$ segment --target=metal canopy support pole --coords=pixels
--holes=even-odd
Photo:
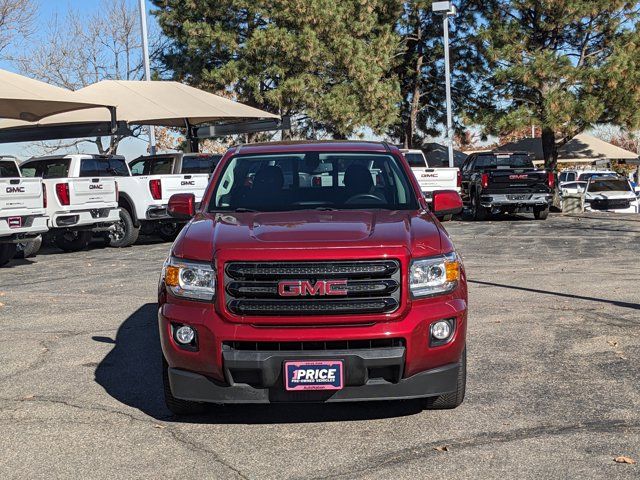
[[[148,37],[146,15],[146,0],[139,0],[139,1],[142,43],[145,78],[146,82],[151,80],[148,43]],[[150,154],[155,156],[156,150],[155,130],[153,126],[149,125],[148,128],[149,138]]]
[[[448,149],[449,167],[454,167],[454,157],[453,142],[454,138],[452,112],[451,82],[450,61],[449,28],[449,17],[454,17],[458,11],[451,1],[437,1],[432,3],[432,11],[443,16],[444,44],[445,78],[447,121],[446,142]]]
[[[446,91],[447,126],[447,141],[449,164],[450,168],[454,167],[453,134],[452,106],[451,87],[450,60],[449,45],[449,13],[443,16],[444,36],[445,73]]]
[[[194,127],[190,123],[188,119],[185,119],[186,137],[187,148],[190,153],[199,153],[199,141],[198,137],[194,133]]]

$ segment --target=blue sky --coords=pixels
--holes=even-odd
[[[63,17],[68,10],[72,9],[80,13],[93,13],[99,9],[104,0],[32,0],[38,7],[36,24],[46,25],[49,19],[57,14]],[[146,152],[147,144],[143,139],[133,139],[125,139],[120,145],[118,153],[124,155],[128,159],[132,159]],[[0,154],[14,155],[21,159],[25,159],[34,154],[35,150],[30,143],[17,143],[0,145]],[[0,68],[19,73],[13,63],[0,59]],[[80,147],[83,153],[98,153],[93,144],[84,144]],[[14,46],[4,53],[8,56],[17,53],[18,46]],[[42,41],[36,32],[30,42]],[[147,20],[149,24],[156,21],[152,15],[148,15]],[[131,4],[137,6],[139,0],[126,0]],[[146,1],[148,12],[152,6]]]

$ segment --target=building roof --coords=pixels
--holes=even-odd
[[[638,160],[638,154],[621,148],[586,133],[582,133],[573,138],[559,149],[558,162],[571,163],[590,162],[598,160]],[[512,142],[497,148],[502,151],[509,150],[522,150],[530,152],[534,154],[537,161],[544,160],[541,138],[527,138],[516,142]]]

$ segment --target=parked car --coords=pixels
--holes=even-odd
[[[467,289],[464,268],[451,240],[434,215],[460,212],[462,203],[457,191],[435,191],[431,212],[399,149],[385,144],[361,142],[279,143],[234,147],[224,155],[198,209],[193,194],[173,195],[168,210],[175,217],[192,219],[175,241],[162,272],[159,293],[159,327],[164,361],[163,376],[166,405],[176,414],[200,413],[205,403],[332,402],[426,397],[433,408],[456,408],[464,399],[466,376]],[[321,186],[286,185],[285,178],[316,158],[332,166],[334,183]],[[378,185],[372,175],[383,176]]]
[[[210,176],[220,156],[209,154],[188,154],[176,153],[138,157],[129,163],[130,170],[135,182],[143,187],[144,195],[137,197],[143,199],[142,204],[135,204],[134,223],[138,218],[143,234],[157,233],[164,240],[173,241],[185,222],[178,222],[167,214],[167,204],[170,197],[176,193],[193,193],[196,198],[196,203],[200,201],[209,181]]]
[[[532,158],[527,152],[486,152],[469,155],[461,170],[462,178],[462,198],[466,205],[470,207],[473,218],[477,220],[483,220],[493,213],[509,213],[532,212],[536,219],[543,220],[547,218],[552,197],[552,191],[555,185],[555,177],[553,173],[535,169]]]
[[[41,234],[48,231],[48,218],[46,214],[46,197],[41,179],[33,178],[23,178],[15,157],[0,156],[0,266],[4,266],[13,258],[18,250],[22,250],[25,257],[33,256],[37,251],[42,240]]]
[[[403,149],[402,152],[418,182],[422,191],[429,202],[430,202],[434,191],[443,190],[454,190],[460,193],[461,181],[460,169],[456,168],[438,167],[438,168],[428,165],[427,159],[421,150],[407,150]]]
[[[584,195],[585,211],[602,211],[620,213],[640,213],[640,204],[635,192],[626,178],[620,176],[614,177],[595,176],[590,178],[586,186]]]
[[[618,173],[608,170],[590,170],[565,170],[560,173],[558,178],[559,186],[562,187],[566,183],[579,181],[582,182],[586,182],[591,178],[597,176],[612,177],[616,177]]]
[[[24,177],[40,178],[45,187],[47,201],[46,208],[49,229],[57,246],[66,251],[76,251],[85,248],[92,238],[92,233],[112,230],[120,218],[117,186],[113,177],[103,175],[103,171],[96,167],[95,156],[77,154],[73,155],[43,157],[30,159],[21,164],[20,168]]]

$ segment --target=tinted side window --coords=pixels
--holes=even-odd
[[[140,176],[145,174],[145,167],[146,161],[144,160],[137,160],[139,161],[135,161],[130,164],[130,169],[133,176]]]
[[[0,178],[19,177],[20,175],[19,171],[16,165],[13,161],[0,161]]]
[[[173,158],[160,158],[148,161],[149,168],[148,175],[157,175],[172,174],[173,164]]]

